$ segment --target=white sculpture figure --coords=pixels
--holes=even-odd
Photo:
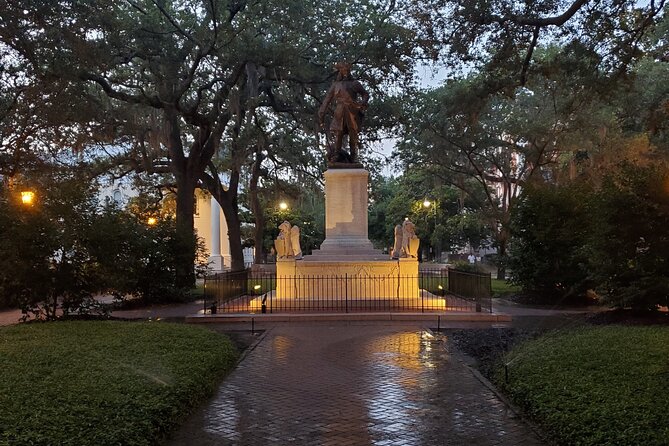
[[[402,227],[402,240],[401,257],[406,258],[417,258],[419,245],[419,240],[415,232],[415,226],[412,222],[407,219],[403,222]]]
[[[400,257],[402,248],[402,225],[396,225],[394,229],[394,237],[395,235],[394,244],[391,253],[391,259],[397,259]]]
[[[302,259],[302,253],[300,245],[300,231],[298,226],[293,226],[290,230],[290,239],[291,243],[292,255],[297,259]]]
[[[279,234],[275,242],[275,247],[277,255],[277,259],[285,258],[289,255],[290,241],[290,224],[285,220],[279,227]]]
[[[289,222],[285,221],[279,226],[280,233],[275,241],[275,247],[277,254],[277,259],[286,258],[291,258],[302,259],[302,254],[299,239],[299,226],[291,226]]]

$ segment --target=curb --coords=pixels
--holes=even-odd
[[[222,323],[253,322],[286,322],[309,321],[435,321],[439,320],[443,322],[509,322],[513,319],[510,315],[499,313],[462,313],[458,314],[448,313],[309,313],[301,314],[287,313],[285,314],[242,314],[190,315],[185,317],[185,323]]]

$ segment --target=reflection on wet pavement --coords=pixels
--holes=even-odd
[[[464,365],[450,357],[443,338],[419,327],[333,325],[328,326],[279,326],[271,330],[262,342],[221,385],[218,393],[206,408],[192,418],[169,444],[174,445],[282,445],[288,443],[303,445],[445,445],[540,444],[533,433],[513,416],[494,394],[477,380]]]

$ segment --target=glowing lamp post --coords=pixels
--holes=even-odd
[[[30,206],[34,203],[35,197],[35,193],[31,191],[22,191],[21,194],[21,201],[23,205]]]
[[[428,222],[428,218],[429,210],[432,204],[428,199],[425,199],[422,204],[426,211],[425,214],[425,225],[426,231],[429,231]],[[427,261],[428,253],[424,247],[425,256]]]

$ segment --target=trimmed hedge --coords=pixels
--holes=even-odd
[[[81,321],[25,324],[0,328],[0,445],[151,445],[163,439],[198,402],[213,392],[226,372],[233,367],[238,356],[235,348],[226,337],[199,327],[165,323],[105,322]]]
[[[509,382],[505,383],[503,370],[499,368],[496,381],[528,415],[551,437],[559,444],[572,445],[669,445],[669,397],[667,393],[667,380],[669,376],[669,327],[638,327],[608,326],[593,328],[584,328],[561,334],[550,334],[514,348],[504,360],[509,364]]]

